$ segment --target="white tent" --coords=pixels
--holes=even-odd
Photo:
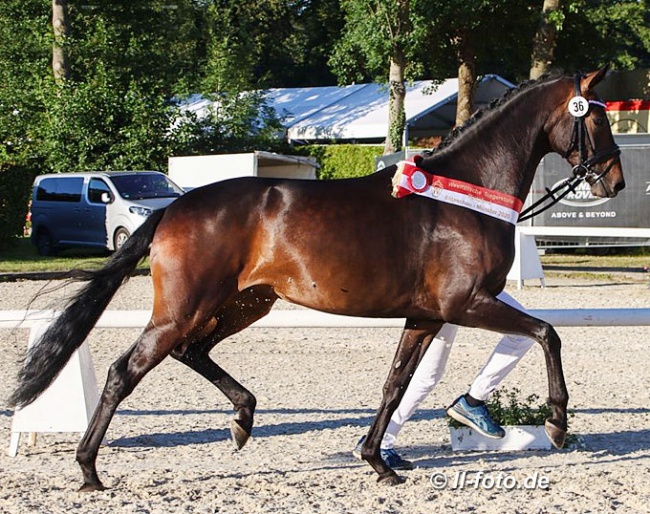
[[[381,142],[387,136],[389,95],[387,86],[378,84],[360,84],[340,87],[333,86],[321,87],[271,89],[264,91],[266,101],[284,121],[287,139],[292,142],[338,141]],[[446,134],[454,125],[458,92],[458,79],[454,78],[437,83],[430,81],[417,81],[407,88],[405,104],[408,137],[421,137]],[[475,108],[482,107],[515,85],[496,75],[485,75],[478,83],[475,98]],[[184,105],[184,109],[194,112],[200,117],[210,108],[211,102],[195,95]]]

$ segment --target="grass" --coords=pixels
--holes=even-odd
[[[93,249],[71,249],[62,251],[57,256],[47,257],[38,255],[34,246],[30,243],[29,238],[20,238],[15,246],[0,253],[0,273],[52,272],[68,271],[72,269],[96,269],[101,267],[110,256],[109,252]],[[137,269],[148,269],[148,259],[139,265]]]
[[[642,247],[636,248],[622,248],[613,250],[612,253],[604,255],[598,255],[594,253],[588,253],[584,250],[579,250],[567,251],[567,253],[551,253],[541,256],[542,265],[591,268],[618,268],[631,270],[635,269],[639,270],[650,266],[650,248]]]
[[[541,256],[541,261],[546,271],[554,273],[559,269],[563,275],[569,274],[576,277],[581,276],[587,276],[593,278],[604,278],[611,277],[607,272],[620,271],[633,271],[640,272],[650,268],[650,247],[614,249],[609,255],[597,255],[581,249],[575,250],[569,250],[564,253],[551,253]],[[34,247],[27,238],[19,238],[16,246],[0,253],[0,273],[41,272],[48,272],[67,271],[71,269],[95,269],[101,266],[109,256],[108,252],[95,250],[73,249],[63,251],[55,257],[45,257],[38,255]],[[138,269],[148,269],[148,259],[139,265]],[[593,275],[598,272],[598,276]]]
[[[541,256],[541,262],[546,276],[557,276],[576,279],[584,278],[605,281],[619,279],[621,273],[627,274],[628,278],[635,276],[640,278],[647,279],[650,268],[650,249],[643,247],[637,248],[618,248],[605,255],[599,255],[588,253],[583,249],[579,249],[562,253],[552,253]]]

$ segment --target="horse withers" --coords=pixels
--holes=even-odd
[[[362,178],[324,182],[278,179],[242,178],[209,185],[191,191],[162,211],[155,212],[101,270],[85,273],[87,282],[27,356],[11,401],[20,407],[31,403],[54,379],[75,350],[82,344],[113,296],[143,256],[149,253],[154,292],[152,317],[139,337],[112,365],[97,408],[76,453],[83,475],[83,491],[104,489],[95,469],[99,446],[119,404],[150,370],[170,354],[218,387],[234,405],[233,438],[240,449],[251,435],[256,398],[208,356],[214,345],[266,315],[278,298],[321,311],[354,316],[406,318],[405,326],[383,390],[383,397],[361,455],[377,471],[380,481],[392,484],[402,481],[380,458],[379,447],[384,431],[420,359],[444,322],[531,337],[541,344],[546,359],[551,415],[546,424],[548,435],[557,447],[562,447],[566,433],[568,395],[563,375],[558,335],[550,324],[515,310],[494,298],[504,287],[514,255],[514,221],[463,205],[473,190],[487,192],[489,198],[509,198],[517,209],[525,201],[539,160],[550,151],[560,153],[591,186],[593,195],[613,198],[624,186],[622,168],[604,109],[592,89],[605,75],[605,69],[581,77],[557,76],[519,86],[472,120],[431,154],[417,160],[418,174],[439,177],[433,192],[443,192],[445,180],[470,193],[456,204],[414,193],[397,199],[391,193],[395,165]],[[577,96],[586,112],[569,112]]]

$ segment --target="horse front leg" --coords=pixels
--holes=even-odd
[[[552,416],[546,420],[545,426],[546,432],[555,448],[562,448],[565,441],[567,429],[567,407],[569,397],[564,377],[561,359],[561,341],[556,331],[549,323],[531,316],[525,312],[510,306],[496,298],[487,295],[476,298],[467,312],[454,321],[461,325],[481,328],[507,334],[514,334],[526,336],[538,341],[543,349],[546,364],[549,395],[548,402],[552,411]]]
[[[383,387],[383,397],[377,414],[369,430],[361,452],[362,459],[366,460],[379,475],[378,481],[390,485],[395,485],[404,482],[382,459],[380,453],[381,442],[392,415],[397,408],[418,365],[425,353],[429,345],[442,326],[443,322],[421,321],[407,320],[386,381]]]

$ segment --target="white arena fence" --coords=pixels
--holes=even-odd
[[[34,402],[23,409],[17,409],[13,415],[10,444],[7,452],[10,457],[16,456],[22,432],[31,434],[30,441],[34,445],[36,433],[51,432],[85,432],[99,398],[96,376],[88,344],[83,343],[51,386]],[[403,328],[405,319],[397,318],[364,318],[329,314],[306,309],[274,310],[251,326],[261,328]],[[650,326],[650,308],[625,308],[621,309],[591,309],[529,310],[530,314],[546,321],[557,327],[596,326]],[[0,311],[0,329],[30,329],[29,344],[33,344],[61,312],[52,310]],[[125,329],[145,327],[152,311],[140,310],[136,311],[104,311],[95,328]]]
[[[289,310],[273,310],[265,317],[250,326],[256,328],[348,328],[352,327],[367,328],[389,328],[394,327],[403,328],[404,318],[368,318],[339,315],[304,309],[291,309]],[[526,311],[533,316],[546,321],[557,327],[598,326],[650,326],[650,308],[622,308],[620,309],[545,309]],[[0,328],[28,328],[41,327],[52,322],[59,315],[59,311],[47,310],[13,311],[0,311]],[[152,312],[147,310],[127,311],[109,311],[104,311],[95,328],[144,328]]]

